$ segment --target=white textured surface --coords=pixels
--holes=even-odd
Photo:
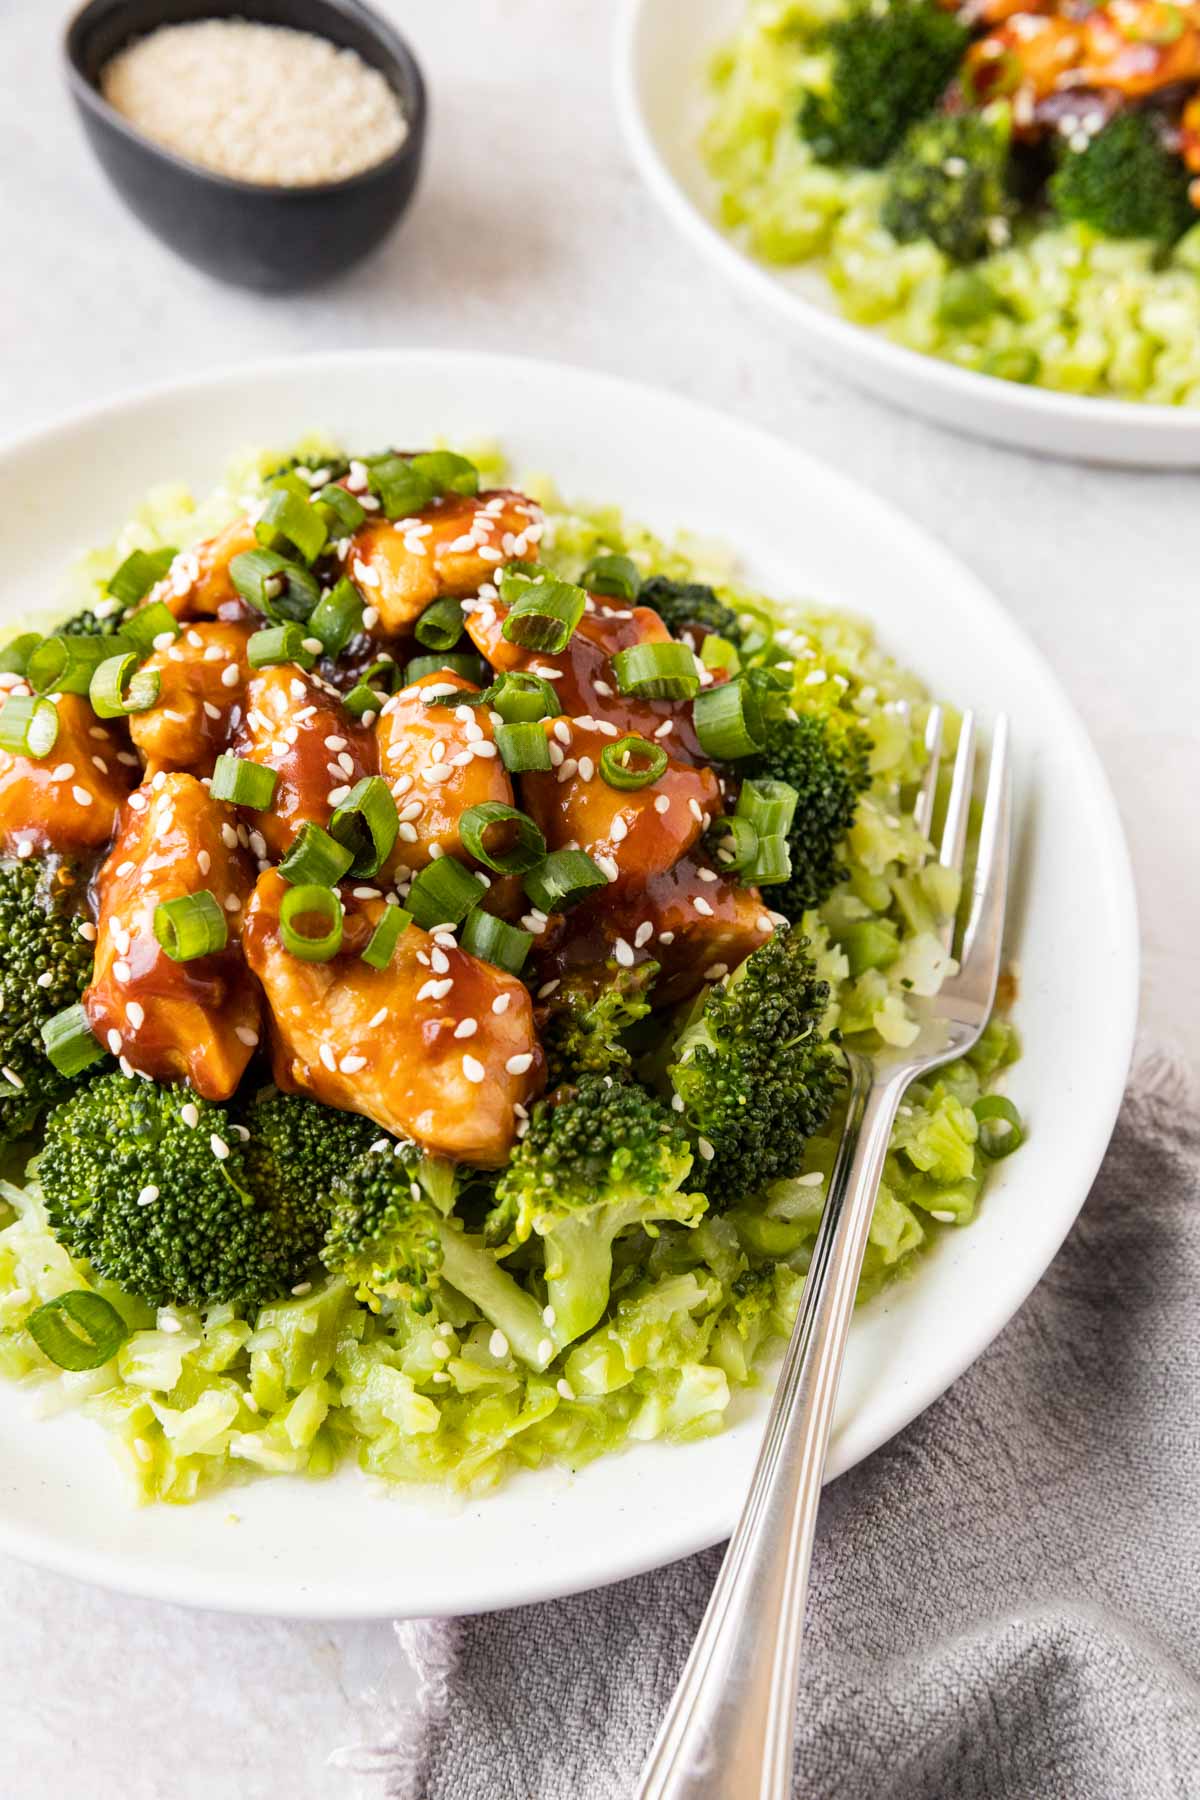
[[[702,397],[810,447],[904,507],[979,571],[1053,659],[1105,758],[1124,815],[1138,873],[1145,948],[1145,1025],[1200,1052],[1200,838],[1195,823],[1200,757],[1195,695],[1200,666],[1200,518],[1194,477],[1106,472],[1041,462],[952,437],[874,405],[807,363],[668,232],[626,163],[608,101],[608,10],[594,0],[412,0],[386,8],[407,28],[430,81],[433,124],[425,182],[412,216],[378,258],[341,285],[297,301],[269,302],[214,286],[160,249],[116,202],[85,151],[60,84],[54,10],[0,0],[0,344],[0,429],[7,435],[129,386],[288,348],[410,343],[525,350],[615,369]],[[186,1800],[218,1793],[311,1800],[354,1792],[351,1778],[325,1768],[326,1753],[366,1729],[362,1690],[390,1660],[386,1628],[283,1625],[206,1618],[123,1600],[7,1564],[0,1566],[0,1788],[19,1797],[84,1780],[97,1800]],[[1088,905],[1088,870],[1080,869],[1079,901]]]

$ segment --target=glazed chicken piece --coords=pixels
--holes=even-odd
[[[1163,0],[1113,0],[1111,4],[1088,13],[1081,25],[1083,45],[1077,78],[1080,84],[1117,91],[1126,98],[1139,98],[1180,83],[1195,83],[1200,76],[1200,5],[1167,3]]]
[[[111,837],[119,808],[128,791],[137,760],[113,727],[97,719],[84,696],[64,693],[54,702],[59,720],[58,736],[47,757],[37,759],[0,750],[0,845],[19,854],[54,851],[66,854],[100,847]]]
[[[435,849],[473,864],[459,837],[459,821],[466,808],[486,801],[513,805],[512,783],[495,746],[494,726],[486,708],[429,704],[420,697],[429,687],[470,691],[470,684],[448,671],[428,675],[387,700],[376,726],[379,768],[391,787],[400,818],[399,837],[386,872],[421,869],[431,860]]]
[[[216,1101],[230,1098],[242,1077],[259,1037],[260,1005],[257,988],[243,961],[238,944],[242,912],[253,888],[253,868],[234,831],[232,809],[212,800],[200,782],[187,773],[162,774],[130,795],[122,812],[119,834],[98,878],[99,910],[94,978],[83,1000],[96,1037],[140,1073],[160,1081],[186,1079],[203,1098]],[[229,939],[225,949],[182,962],[172,961],[157,941],[152,920],[159,903],[208,889],[225,910]]]
[[[213,537],[178,554],[166,576],[146,596],[146,603],[163,602],[178,619],[239,615],[247,610],[230,576],[229,565],[237,555],[260,548],[252,519],[242,516]]]
[[[609,785],[600,772],[601,753],[617,740],[596,728],[562,718],[544,722],[553,757],[557,754],[558,765],[553,771],[522,775],[523,804],[543,832],[550,850],[574,845],[617,872],[608,892],[613,901],[639,891],[650,876],[668,869],[696,843],[708,821],[722,809],[719,785],[713,770],[681,762],[668,753],[667,770],[652,784],[631,790]],[[643,740],[651,750],[654,740]]]
[[[160,692],[154,707],[130,716],[130,733],[151,774],[161,770],[186,769],[198,775],[210,774],[217,755],[222,751],[239,716],[249,670],[244,652],[253,628],[248,624],[207,621],[188,626],[174,644],[153,653],[143,666],[160,672]]]
[[[1064,10],[1044,17],[1029,7],[1008,15],[1001,27],[969,47],[964,67],[968,89],[981,101],[1005,92],[1013,95],[1014,122],[1019,134],[1029,135],[1034,126],[1047,122],[1044,104],[1056,96],[1068,100],[1078,95],[1080,112],[1085,110],[1089,89],[1099,97],[1092,104],[1105,112],[1104,95],[1136,99],[1200,78],[1200,6],[1166,4],[1162,0],[1114,0],[1083,15]]]
[[[368,1116],[388,1132],[415,1139],[431,1152],[484,1167],[500,1166],[511,1152],[521,1115],[543,1083],[544,1067],[527,990],[517,978],[460,950],[448,932],[434,938],[411,923],[402,934],[387,968],[377,971],[360,956],[383,910],[383,901],[358,902],[342,890],[347,910],[342,952],[329,963],[308,962],[289,954],[280,937],[279,908],[287,886],[274,870],[260,876],[247,917],[245,947],[248,963],[261,982],[270,1008],[275,1080],[282,1090],[302,1092],[321,1102]]]
[[[261,834],[270,853],[277,858],[285,855],[306,820],[326,826],[333,812],[360,778],[377,772],[374,734],[352,719],[333,692],[292,665],[277,665],[252,674],[246,686],[244,715],[230,747],[236,754],[277,770],[279,777],[270,809],[246,814],[247,823]]]
[[[543,532],[541,512],[534,502],[513,490],[498,489],[471,496],[445,494],[420,513],[394,522],[376,516],[368,519],[352,536],[342,566],[377,612],[385,632],[399,632],[409,626],[432,601],[443,596],[470,596],[495,575],[498,566],[532,553]]]

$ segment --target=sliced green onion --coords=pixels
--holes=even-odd
[[[662,776],[668,766],[668,753],[662,746],[637,735],[631,734],[605,746],[600,754],[599,771],[604,781],[611,787],[622,790],[636,790],[651,784]],[[635,766],[635,757],[642,766]]]
[[[380,688],[389,693],[395,693],[401,684],[401,672],[400,667],[391,656],[378,659],[369,665],[359,676],[359,681],[375,688]]]
[[[584,615],[587,595],[582,588],[553,578],[547,578],[527,585],[512,603],[502,625],[502,634],[507,641],[540,653],[557,654],[563,650]]]
[[[316,504],[327,511],[331,537],[337,539],[352,535],[364,522],[367,514],[357,498],[344,487],[337,484],[331,484],[322,488],[317,496]]]
[[[216,759],[209,789],[212,798],[261,811],[271,807],[278,779],[278,771],[232,753],[224,753]]]
[[[36,632],[22,633],[10,640],[0,651],[0,672],[24,676],[32,653],[41,642],[41,634]]]
[[[443,688],[439,685],[431,689],[423,689],[418,697],[422,706],[455,709],[460,706],[478,708],[485,705],[487,700],[487,692],[476,689],[454,688]]]
[[[240,596],[254,609],[279,620],[305,621],[320,599],[319,585],[309,571],[270,550],[261,549],[241,553],[230,560],[229,574]]]
[[[700,686],[694,654],[684,644],[673,641],[654,641],[636,644],[616,653],[611,660],[620,692],[625,695],[646,698],[689,699],[696,694]]]
[[[515,602],[534,582],[553,581],[558,579],[552,570],[537,561],[528,559],[514,559],[503,566],[493,578],[497,586],[502,600],[507,604]]]
[[[525,671],[509,671],[502,675],[487,691],[487,702],[507,723],[533,721],[558,715],[561,710],[558,694],[553,685],[544,678]]]
[[[150,551],[135,550],[122,562],[106,584],[106,592],[128,608],[137,604],[167,573],[178,551],[173,547],[164,547]]]
[[[168,606],[159,600],[131,614],[122,622],[121,635],[130,641],[143,656],[149,655],[157,646],[155,640],[165,635],[173,640],[180,635],[181,627]]]
[[[319,639],[327,655],[336,659],[354,635],[362,630],[364,605],[362,597],[352,582],[343,577],[316,605],[307,621],[307,633]]]
[[[347,712],[357,719],[363,719],[367,713],[379,711],[386,698],[364,682],[360,681],[343,697],[343,704]]]
[[[521,874],[533,868],[544,860],[546,853],[545,838],[533,819],[513,807],[497,802],[483,802],[467,808],[460,817],[459,830],[461,841],[470,854],[490,870],[504,874]],[[510,849],[499,852],[489,846],[486,835],[494,828],[510,826],[515,839]]]
[[[412,920],[412,914],[398,905],[389,905],[385,909],[362,955],[362,960],[372,967],[382,970],[388,966],[392,958],[397,942]]]
[[[96,1370],[110,1362],[130,1333],[119,1312],[102,1296],[89,1290],[80,1289],[61,1294],[36,1309],[25,1321],[25,1327],[42,1353],[59,1368],[73,1372]]]
[[[754,859],[740,872],[745,883],[759,886],[776,885],[789,879],[792,872],[790,847],[786,835],[759,835]]]
[[[717,864],[724,873],[739,874],[752,865],[756,857],[759,839],[757,830],[747,818],[735,816],[723,816],[714,820],[707,835],[707,841]]]
[[[188,962],[223,949],[227,943],[228,929],[225,912],[211,891],[206,889],[157,904],[153,917],[153,927],[156,939],[168,957],[175,962]]]
[[[1024,1141],[1023,1123],[1017,1108],[1007,1097],[999,1095],[985,1095],[973,1104],[972,1110],[980,1125],[979,1142],[981,1150],[992,1160],[999,1160],[1013,1153]]]
[[[513,974],[518,974],[524,964],[533,941],[533,934],[512,925],[477,906],[466,918],[459,935],[460,948]]]
[[[25,675],[31,687],[42,693],[54,692],[87,695],[95,669],[107,659],[132,650],[134,646],[123,635],[75,636],[57,635],[43,639],[30,656]]]
[[[701,643],[700,656],[704,667],[711,670],[724,670],[731,674],[736,673],[740,666],[739,652],[736,646],[727,639],[714,633],[707,633]]]
[[[451,856],[443,856],[423,868],[414,878],[407,897],[406,905],[415,922],[425,930],[442,923],[457,924],[481,901],[486,890],[482,881]]]
[[[459,454],[445,450],[418,454],[411,459],[410,468],[431,482],[438,492],[452,492],[462,495],[475,495],[479,487],[479,470],[470,460]]]
[[[423,510],[434,497],[434,485],[428,477],[415,470],[410,462],[392,453],[367,460],[369,486],[380,499],[386,517],[390,520],[411,516]]]
[[[298,959],[310,962],[324,962],[332,959],[341,948],[344,926],[344,911],[339,894],[330,887],[312,884],[291,886],[283,897],[280,908],[280,933],[286,949]],[[320,935],[301,930],[299,921],[315,918],[325,926]]]
[[[343,703],[353,717],[362,718],[368,711],[378,711],[389,693],[395,692],[400,682],[401,670],[392,658],[376,660],[361,673],[355,684],[344,697]]]
[[[786,835],[792,824],[798,799],[798,791],[786,782],[756,777],[742,782],[735,810],[737,816],[748,819],[762,838]]]
[[[251,635],[247,645],[247,661],[252,668],[260,669],[294,662],[304,669],[311,669],[315,660],[314,654],[304,647],[305,631],[296,622],[287,622],[257,631]]]
[[[39,761],[47,756],[57,740],[60,718],[54,703],[43,697],[16,695],[8,697],[0,711],[0,749]]]
[[[109,657],[95,668],[90,684],[89,698],[92,709],[100,719],[110,719],[146,711],[154,706],[159,696],[162,676],[158,670],[138,669],[138,652]]]
[[[764,740],[763,718],[753,689],[740,680],[732,680],[698,692],[693,702],[693,722],[701,748],[706,756],[715,761],[730,761],[761,750]]]
[[[510,773],[525,773],[547,771],[553,767],[546,735],[539,721],[498,725],[495,730],[495,741],[503,764]]]
[[[62,1010],[43,1023],[40,1029],[47,1057],[57,1071],[67,1077],[75,1076],[104,1056],[104,1047],[96,1038],[86,1011],[80,1003]]]
[[[303,824],[287,854],[278,866],[279,875],[292,885],[333,886],[346,875],[354,859],[353,850],[338,842],[323,828],[309,820]]]
[[[628,556],[617,554],[595,556],[580,575],[580,585],[590,592],[618,597],[632,602],[637,599],[641,586],[641,578],[636,566]]]
[[[449,673],[457,675],[481,688],[487,684],[490,669],[479,655],[447,653],[442,655],[432,654],[412,658],[405,667],[404,682],[407,686],[430,674]]]
[[[387,782],[381,776],[367,776],[358,781],[332,815],[329,826],[330,835],[354,854],[349,873],[361,877],[372,876],[379,871],[394,847],[398,832],[397,806]]]
[[[280,551],[290,544],[310,564],[317,558],[329,538],[325,519],[313,504],[306,491],[304,499],[281,485],[271,495],[254,529],[257,539],[267,549]]]
[[[437,651],[449,650],[457,643],[463,634],[465,618],[460,600],[446,597],[436,601],[423,612],[415,623],[414,634],[418,642],[429,649]]]
[[[546,913],[567,910],[585,899],[589,893],[607,886],[607,877],[589,855],[579,850],[558,850],[547,856],[544,862],[524,876],[523,885],[526,893],[535,906]]]

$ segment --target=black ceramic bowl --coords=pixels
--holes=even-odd
[[[112,183],[137,216],[178,254],[218,279],[266,292],[292,291],[336,277],[376,246],[407,209],[416,185],[425,138],[426,98],[420,70],[408,47],[386,22],[356,0],[90,0],[68,25],[64,45],[72,94],[89,140]],[[397,95],[409,129],[404,144],[386,160],[342,181],[307,187],[285,188],[238,181],[191,164],[140,135],[100,96],[99,77],[105,63],[131,40],[162,25],[225,16],[305,30],[355,52],[384,75]]]

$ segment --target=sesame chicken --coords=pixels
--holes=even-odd
[[[332,813],[359,780],[377,771],[375,736],[347,713],[337,694],[293,664],[272,666],[251,675],[246,685],[243,715],[230,747],[236,755],[278,771],[278,779],[270,809],[246,814],[247,822],[260,832],[269,852],[278,858],[286,854],[305,821],[327,826]]]
[[[112,724],[97,719],[84,695],[62,694],[52,700],[58,717],[58,735],[47,756],[40,758],[0,751],[0,845],[19,854],[52,852],[67,853],[97,849],[107,843],[113,832],[119,808],[128,791],[137,760]]]
[[[247,611],[230,574],[230,565],[237,555],[260,548],[252,518],[241,516],[217,534],[176,557],[169,572],[146,596],[146,605],[161,601],[179,620],[209,617],[239,617]]]
[[[352,535],[343,568],[377,611],[384,631],[397,632],[411,625],[429,604],[442,596],[472,596],[503,564],[531,553],[542,534],[541,511],[528,497],[500,488],[473,496],[446,493],[417,514],[394,521],[372,516]]]
[[[130,734],[151,775],[159,769],[186,769],[198,775],[210,774],[215,759],[225,747],[234,721],[240,717],[245,686],[249,672],[245,651],[253,627],[239,622],[203,621],[187,627],[175,643],[154,651],[142,667],[159,672],[161,686],[154,706],[130,716]]]
[[[451,854],[468,863],[473,861],[461,842],[458,823],[467,807],[486,802],[514,803],[512,783],[496,748],[494,724],[486,707],[455,706],[450,696],[445,704],[430,704],[422,695],[447,688],[467,694],[471,685],[449,671],[427,675],[386,701],[376,725],[379,769],[393,791],[400,822],[398,839],[387,869],[418,870],[439,854]]]

